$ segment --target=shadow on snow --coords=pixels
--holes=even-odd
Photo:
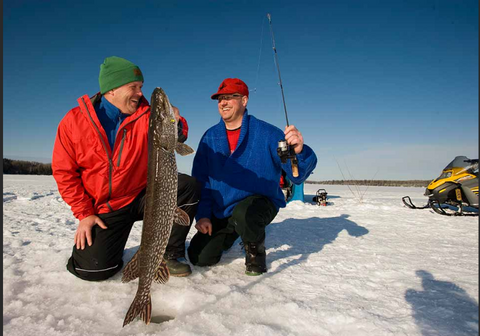
[[[265,245],[267,252],[267,264],[268,272],[261,277],[263,278],[273,275],[286,269],[291,266],[300,264],[308,259],[311,254],[315,254],[322,250],[325,246],[334,242],[340,233],[344,230],[352,237],[360,237],[370,232],[365,228],[348,219],[349,215],[344,214],[337,217],[323,218],[319,218],[315,217],[306,219],[288,219],[278,223],[272,223],[266,227],[266,240]],[[239,239],[228,252],[223,254],[222,258],[218,265],[225,265],[239,258],[245,259],[244,252],[237,248]],[[272,271],[271,263],[283,259],[289,259],[293,257],[297,257],[280,265]]]
[[[419,291],[412,289],[408,289],[405,294],[406,301],[412,306],[413,316],[423,336],[440,335],[478,335],[478,303],[466,293],[466,291],[452,282],[435,280],[433,275],[427,271],[423,270],[417,270],[416,275],[421,278],[421,282],[423,289]]]

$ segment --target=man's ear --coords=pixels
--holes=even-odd
[[[249,98],[247,96],[243,96],[242,99],[242,104],[245,108],[247,106],[248,100]]]
[[[114,96],[115,92],[115,89],[110,89],[112,90],[107,91],[104,95]]]

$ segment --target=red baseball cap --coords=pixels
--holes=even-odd
[[[241,80],[237,78],[228,78],[224,80],[223,81],[218,88],[218,92],[212,95],[210,99],[216,99],[219,95],[226,94],[230,94],[239,93],[243,95],[248,97],[249,93],[248,86]]]

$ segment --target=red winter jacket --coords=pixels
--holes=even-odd
[[[113,150],[110,149],[107,136],[94,110],[94,106],[102,95],[98,94],[91,98],[85,95],[78,99],[79,106],[69,111],[59,124],[55,141],[52,160],[52,170],[60,193],[65,202],[70,205],[74,216],[80,220],[91,215],[106,213],[119,209],[131,203],[140,192],[146,187],[147,175],[148,147],[148,125],[150,114],[150,107],[148,101],[142,96],[137,111],[126,118],[121,124],[118,131]],[[185,137],[188,129],[185,119],[181,118]]]

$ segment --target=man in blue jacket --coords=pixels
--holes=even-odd
[[[265,227],[274,219],[280,208],[287,206],[279,184],[282,168],[286,172],[289,179],[294,183],[299,184],[306,180],[316,166],[317,158],[311,148],[304,144],[302,135],[292,124],[283,131],[278,128],[248,114],[247,107],[249,93],[247,85],[238,78],[227,78],[221,84],[217,92],[210,97],[218,102],[218,108],[221,118],[220,122],[206,131],[199,144],[193,164],[192,174],[202,185],[201,197],[196,216],[196,227],[198,231],[191,240],[188,252],[191,263],[200,266],[208,266],[218,263],[223,252],[229,249],[240,235],[245,247],[246,255],[246,275],[259,275],[266,272]],[[284,139],[294,148],[298,161],[298,177],[293,176],[290,162],[282,164],[277,152],[278,141]]]

